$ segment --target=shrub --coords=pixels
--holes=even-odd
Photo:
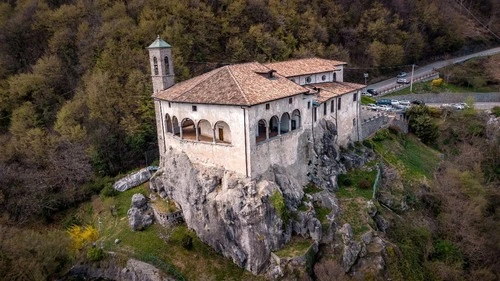
[[[271,196],[270,198],[271,202],[272,205],[277,212],[279,216],[283,221],[283,223],[285,226],[288,222],[290,218],[290,213],[285,203],[285,201],[282,194],[277,190],[275,190]]]
[[[494,116],[495,114],[495,117],[500,117],[500,106],[496,106],[492,108],[491,111]]]
[[[359,188],[364,189],[369,189],[371,188],[371,184],[369,180],[365,179],[361,179],[358,184]]]
[[[338,177],[338,181],[339,185],[343,186],[348,187],[352,185],[352,181],[348,176],[344,174],[340,174]]]
[[[102,260],[104,257],[104,251],[100,248],[93,246],[94,247],[90,247],[87,251],[87,258],[89,261],[96,262]]]
[[[182,247],[186,249],[187,250],[191,250],[193,247],[193,239],[190,235],[186,234],[185,234],[182,239]]]
[[[431,84],[433,88],[434,87],[441,87],[443,85],[444,81],[442,78],[440,78],[432,80]]]
[[[99,238],[99,234],[97,229],[94,227],[89,225],[84,227],[76,225],[71,226],[67,231],[72,241],[72,248],[75,250],[80,250],[85,246],[90,243],[95,242]]]
[[[101,190],[101,194],[106,197],[113,197],[118,195],[119,193],[120,192],[116,190],[111,186],[113,185],[107,185]]]

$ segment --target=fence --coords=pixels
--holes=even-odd
[[[372,198],[375,199],[376,195],[376,190],[378,185],[379,179],[380,181],[381,169],[381,164],[379,163],[377,163],[377,173],[373,186],[373,193]]]
[[[389,121],[389,117],[385,114],[380,114],[366,119],[365,118],[361,124],[361,139],[363,140],[369,137],[376,132],[387,125]]]

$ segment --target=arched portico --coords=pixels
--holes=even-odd
[[[266,120],[262,119],[260,119],[257,124],[256,139],[256,143],[261,142],[267,139],[268,139],[268,131],[267,124]]]
[[[297,109],[295,109],[292,113],[291,126],[291,130],[295,130],[301,127],[301,118],[300,111]]]
[[[195,124],[193,120],[188,118],[185,118],[181,123],[181,132],[180,137],[183,139],[193,140],[197,140],[197,135],[196,128]]]
[[[203,119],[198,122],[198,127],[197,125],[198,131],[198,141],[209,142],[213,142],[213,131],[212,126],[210,122],[204,119]]]
[[[176,116],[173,116],[172,119],[172,123],[173,133],[175,136],[179,136],[179,137],[181,136],[181,132],[178,120]]]
[[[290,131],[290,122],[291,120],[289,114],[286,112],[282,114],[280,122],[280,134],[282,134],[286,133]]]
[[[169,133],[173,133],[172,126],[172,120],[169,114],[167,113],[165,117],[165,124],[166,132]]]
[[[230,144],[232,142],[231,135],[231,131],[229,126],[226,122],[222,121],[217,121],[214,127],[214,139],[216,143],[226,143]]]
[[[280,125],[279,120],[277,116],[273,116],[270,120],[269,125],[269,138],[275,137],[275,136],[279,135],[279,127]]]

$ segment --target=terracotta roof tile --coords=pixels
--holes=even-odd
[[[225,66],[193,78],[174,85],[168,89],[153,94],[153,97],[160,99],[176,102],[213,104],[240,105],[254,105],[307,92],[307,89],[298,85],[284,77],[278,74],[274,73],[272,78],[268,78],[268,74],[271,69],[257,62]]]
[[[320,103],[322,103],[334,97],[335,97],[359,90],[366,86],[360,84],[344,82],[327,82],[329,83],[324,83],[310,84],[306,86],[312,90],[320,89],[319,94],[315,94],[315,99]]]
[[[305,75],[324,72],[335,71],[336,67],[347,63],[343,62],[318,58],[308,58],[304,59],[300,59],[280,62],[264,64],[268,67],[275,70],[280,74],[286,77],[292,77],[301,75]]]

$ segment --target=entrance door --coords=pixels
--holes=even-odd
[[[218,128],[219,138],[220,141],[224,141],[223,130],[223,128]]]

